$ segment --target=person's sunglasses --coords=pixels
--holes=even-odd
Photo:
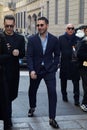
[[[74,27],[69,27],[66,29],[70,30],[74,30]]]
[[[6,28],[13,28],[15,26],[13,25],[5,25]]]
[[[45,25],[43,24],[37,24],[37,27],[40,27],[38,26],[42,27]]]

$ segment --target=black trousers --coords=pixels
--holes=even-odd
[[[0,120],[1,118],[4,122],[4,127],[9,126],[11,124],[11,120],[9,110],[9,106],[10,102],[9,97],[9,92],[8,87],[7,80],[4,74],[3,73],[1,74],[2,71],[0,69]]]
[[[37,79],[34,80],[30,78],[30,82],[29,93],[28,92],[29,96],[29,100],[30,106],[31,108],[35,108],[36,106],[36,96],[37,92],[40,82],[42,79],[43,78],[46,84],[47,88],[48,95],[49,105],[49,118],[53,118],[54,120],[56,113],[56,108],[57,100],[56,87],[56,83],[55,72],[48,73],[44,71],[46,70],[42,70],[38,76],[37,74]]]
[[[83,97],[82,104],[87,104],[87,68],[82,68],[81,70],[80,68],[80,73],[82,80],[83,92],[84,93]]]
[[[79,97],[80,93],[79,88],[79,80],[72,80],[73,85],[73,89],[74,97],[75,102],[79,102]],[[67,79],[61,78],[60,80],[61,86],[61,90],[62,96],[67,96]]]

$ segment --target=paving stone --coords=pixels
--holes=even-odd
[[[76,129],[80,129],[81,127],[79,123],[75,121],[60,121],[62,122],[58,122],[60,127],[60,128],[64,129],[68,128],[66,129],[73,129],[71,128]]]
[[[3,125],[4,127],[3,123],[3,122],[4,121],[0,120],[0,130],[3,130]]]
[[[29,128],[29,124],[24,122],[22,123],[18,123],[14,124],[14,127],[21,128]]]
[[[87,120],[84,119],[82,120],[79,119],[78,122],[82,127],[83,128],[87,130]]]
[[[31,125],[25,122],[22,123],[14,123],[13,125],[13,129],[11,130],[33,130],[31,126],[29,126]]]

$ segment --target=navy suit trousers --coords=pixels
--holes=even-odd
[[[41,73],[37,75],[37,79],[34,79],[34,80],[30,78],[30,82],[29,93],[28,92],[29,96],[29,100],[30,106],[31,108],[35,108],[36,106],[36,96],[39,85],[41,80],[44,79],[45,83],[46,83],[48,95],[49,103],[49,118],[50,118],[54,119],[56,114],[56,108],[57,100],[56,85],[56,81],[55,72],[49,72],[49,73],[44,70],[46,69],[43,69],[39,72]]]

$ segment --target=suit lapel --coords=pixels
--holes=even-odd
[[[43,50],[40,38],[39,37],[37,33],[37,37],[36,41],[39,46],[39,48],[43,54]]]

